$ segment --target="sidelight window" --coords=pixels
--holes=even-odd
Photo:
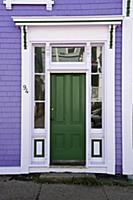
[[[34,89],[35,87],[34,92],[34,128],[45,128],[45,47],[35,47],[35,61],[34,78]]]
[[[102,128],[102,46],[92,46],[91,49],[91,128],[95,128],[98,129]]]

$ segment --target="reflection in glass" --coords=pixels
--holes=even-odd
[[[98,87],[99,85],[99,75],[92,75],[92,81],[91,81],[92,83],[92,87]]]
[[[35,103],[34,114],[34,128],[45,128],[45,122],[44,124],[45,119],[44,112],[45,114],[45,109],[44,111],[45,107],[45,103]]]
[[[98,100],[99,92],[98,94],[99,90],[98,92],[98,87],[92,87],[92,91],[91,94],[92,102],[94,100]]]
[[[100,102],[92,102],[91,105],[91,127],[94,128],[102,128],[102,103]]]
[[[35,47],[35,73],[43,73],[45,69],[45,47]]]
[[[91,127],[94,128],[102,128],[102,46],[93,46],[91,49]]]
[[[83,47],[52,47],[52,62],[83,62],[84,60],[84,54],[85,48]]]
[[[93,48],[92,46],[91,53],[92,57],[91,55],[92,70],[92,73],[96,73],[100,72],[101,74],[102,68],[102,47],[100,46],[94,46]]]
[[[35,100],[44,100],[45,92],[44,77],[44,75],[35,75]]]

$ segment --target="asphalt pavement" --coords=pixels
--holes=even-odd
[[[133,186],[128,184],[126,184],[122,186],[118,185],[106,184],[91,186],[89,185],[66,183],[67,184],[61,183],[49,183],[36,181],[35,179],[30,179],[16,178],[8,176],[0,176],[0,200],[133,200]]]

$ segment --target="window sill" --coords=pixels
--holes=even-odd
[[[19,5],[32,5],[30,4],[37,5],[41,5],[39,4],[43,5],[46,5],[46,10],[52,11],[50,10],[52,10],[52,6],[54,3],[54,1],[52,0],[19,0],[21,1],[17,0],[5,0],[2,2],[6,5],[6,9],[12,10],[10,9],[12,9],[12,5],[16,4]]]

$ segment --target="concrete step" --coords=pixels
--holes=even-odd
[[[38,176],[38,181],[42,183],[66,183],[81,184],[94,185],[98,185],[99,183],[97,179],[96,178],[95,174],[89,174],[73,173],[42,173],[44,174],[40,174],[39,178]]]

